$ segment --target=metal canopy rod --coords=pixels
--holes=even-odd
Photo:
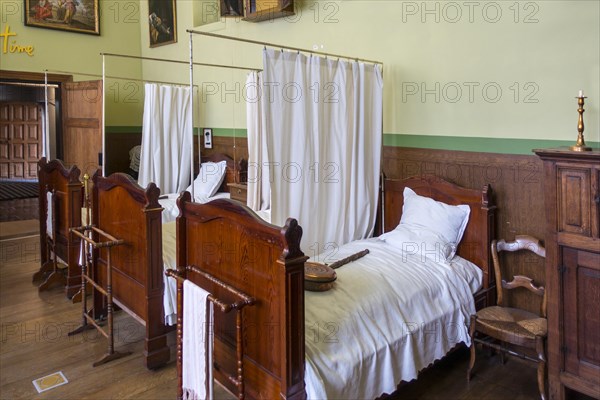
[[[187,86],[189,83],[177,82],[163,81],[151,80],[147,80],[136,78],[123,77],[107,75],[104,77],[111,79],[122,80],[126,80],[135,82],[152,83],[165,84],[174,85]],[[50,71],[55,73],[72,74],[93,77],[101,77],[103,75],[86,73],[52,70]],[[194,85],[194,87],[198,88],[198,85]],[[52,85],[50,84],[47,86],[52,87]],[[59,85],[54,85],[57,87]]]
[[[41,88],[42,87],[59,88],[59,85],[50,83],[48,84],[44,83],[40,83],[18,82],[6,81],[0,80],[0,84],[3,85],[18,86],[33,87],[37,87]],[[47,76],[45,76],[45,81],[47,81]]]
[[[106,156],[106,57],[102,54],[102,158],[102,176],[106,176],[106,170],[105,166],[106,164],[105,160]],[[109,282],[109,291],[110,289],[110,280]]]
[[[45,108],[44,113],[44,126],[42,138],[42,144],[43,148],[42,151],[42,155],[48,159],[50,159],[49,150],[48,152],[49,146],[49,123],[48,100],[48,75],[47,70],[44,73],[44,104]]]
[[[299,51],[327,56],[338,58],[344,58],[349,60],[353,60],[366,62],[370,63],[383,65],[383,62],[342,55],[340,55],[329,53],[312,50],[293,47],[277,44],[272,43],[240,38],[217,34],[208,32],[197,31],[189,29],[188,28],[187,32],[206,36],[211,37],[230,40],[237,41],[259,45],[272,47],[296,51]]]
[[[100,53],[101,55],[126,58],[146,60],[154,61],[169,62],[183,64],[189,64],[189,62],[187,61],[174,60],[149,57],[137,56],[119,54],[109,53]],[[196,62],[192,65],[199,66],[235,69],[243,70],[258,71],[262,71],[261,69],[239,66],[233,66],[221,64],[205,63],[200,63]]]
[[[190,138],[190,170],[191,192],[191,197],[194,201],[195,199],[194,168],[194,148],[193,144],[194,132],[194,96],[190,96],[190,107],[192,111],[191,116],[191,122],[189,138]],[[189,78],[190,92],[192,92],[192,88],[194,79],[193,74],[194,70],[193,63],[193,52],[192,35],[190,32],[189,37]],[[199,151],[199,160],[201,163],[201,154]],[[198,140],[198,146],[200,146],[200,140]]]

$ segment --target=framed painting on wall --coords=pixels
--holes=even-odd
[[[244,16],[243,0],[220,0],[220,14],[222,17],[229,16]]]
[[[24,0],[25,14],[25,25],[30,26],[89,34],[100,35],[99,6],[99,0]]]
[[[177,42],[176,15],[176,9],[175,0],[148,0],[149,9],[148,13],[150,47],[154,47]]]

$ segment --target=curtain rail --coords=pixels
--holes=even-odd
[[[188,61],[175,60],[158,58],[139,56],[128,55],[111,53],[100,53],[101,55],[115,57],[127,58],[144,60],[155,61],[168,62],[184,64],[189,64]],[[253,71],[263,71],[260,69],[255,68],[240,66],[234,66],[222,64],[203,63],[196,62],[192,65],[199,66],[234,69]]]
[[[20,82],[6,81],[0,80],[0,84],[4,85],[15,86],[37,87],[39,87],[39,88],[48,86],[47,87],[57,88],[60,86],[57,84],[34,83],[24,82]]]
[[[383,62],[379,61],[366,59],[355,57],[330,53],[307,49],[293,47],[277,44],[266,42],[234,37],[212,33],[199,31],[188,29],[187,32],[200,35],[222,39],[237,41],[259,45],[264,46],[279,48],[289,50],[298,51],[321,55],[337,58],[342,58],[346,59],[366,62],[374,64],[378,64],[383,66]]]
[[[123,77],[107,75],[105,78],[115,79],[120,80],[127,80],[136,82],[166,84],[172,85],[189,86],[189,83],[177,82],[163,81],[151,80],[147,80],[136,78]],[[95,74],[75,72],[61,71],[53,70],[48,72],[68,74],[72,74],[84,76],[102,78],[102,74]],[[198,85],[194,85],[195,88],[198,88]],[[47,86],[52,87],[52,83]],[[42,83],[40,86],[44,86]]]

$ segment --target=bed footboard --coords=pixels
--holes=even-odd
[[[40,242],[40,260],[43,267],[48,261],[46,231],[46,215],[48,207],[46,193],[54,190],[56,197],[56,208],[55,212],[56,230],[55,246],[58,257],[67,264],[65,292],[66,296],[70,298],[78,292],[81,287],[81,270],[78,264],[79,246],[79,239],[73,236],[68,230],[72,227],[77,227],[81,225],[82,191],[82,185],[80,181],[80,171],[75,165],[67,169],[60,160],[53,160],[49,161],[43,156],[38,162],[39,202]],[[42,272],[34,274],[33,280],[41,278]]]
[[[304,338],[304,263],[307,259],[300,249],[301,228],[294,219],[288,219],[284,227],[276,227],[261,220],[248,208],[236,202],[224,199],[213,201],[205,204],[191,203],[189,193],[184,193],[178,200],[180,215],[177,221],[177,265],[192,265],[255,298],[257,303],[245,311],[243,320],[244,338],[244,353],[245,393],[248,398],[274,398],[305,399],[304,374],[305,349]],[[215,378],[232,391],[236,389],[225,376],[235,374],[235,321],[232,316],[216,314],[215,319],[215,347],[214,358]],[[227,299],[228,294],[221,288],[191,271],[187,278],[220,298]]]
[[[161,208],[158,202],[160,190],[152,183],[144,190],[126,174],[116,173],[104,178],[98,172],[93,178],[93,221],[99,228],[124,241],[123,245],[113,249],[111,254],[113,270],[112,287],[114,302],[145,326],[146,330],[144,360],[146,367],[151,369],[159,367],[168,362],[170,355],[166,340],[166,328],[164,324],[162,240]],[[105,287],[106,253],[101,251],[94,255],[95,260],[93,264],[95,280]],[[102,296],[95,292],[94,308],[98,313],[102,308]]]

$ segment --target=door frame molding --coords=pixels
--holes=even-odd
[[[15,82],[38,83],[45,83],[45,74],[40,72],[1,70],[0,68],[0,84],[3,81]],[[67,82],[73,82],[73,75],[68,75],[52,73],[48,73],[48,83],[58,84],[56,98],[62,102],[63,96],[63,84]],[[63,150],[62,137],[62,112],[58,112],[56,116],[56,144],[57,158],[62,157]]]
[[[20,71],[0,70],[0,79],[7,79],[13,81],[44,82],[45,82],[45,75],[44,73]],[[48,82],[56,83],[60,83],[69,82],[73,81],[73,75],[66,75],[50,73],[48,76]]]

